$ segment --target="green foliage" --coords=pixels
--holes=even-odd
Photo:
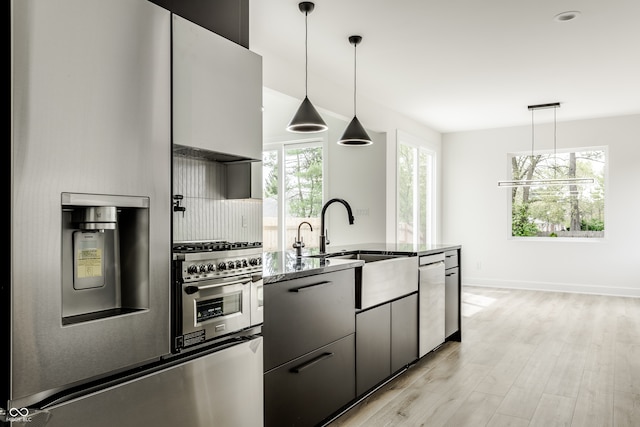
[[[296,148],[288,149],[285,154],[286,195],[288,203],[288,215],[294,217],[305,218],[318,217],[322,206],[322,149],[319,147],[310,147],[308,148]]]
[[[323,179],[322,148],[317,146],[299,148],[292,146],[280,152],[276,150],[268,150],[263,152],[263,190],[265,199],[269,198],[278,199],[280,184],[278,180],[279,162],[283,161],[284,172],[284,181],[287,215],[291,217],[306,218],[318,217],[322,206],[322,185]]]
[[[398,194],[398,221],[405,224],[413,224],[413,195],[414,191],[413,174],[413,167],[414,163],[415,149],[408,145],[400,143],[398,153],[398,186],[397,190]]]
[[[591,218],[593,219],[585,220],[581,220],[581,230],[586,231],[603,231],[604,229],[604,223],[601,219]]]
[[[278,192],[278,168],[277,164],[278,160],[278,156],[277,151],[273,150],[263,151],[263,176],[264,182],[263,186],[264,198],[277,198]]]
[[[535,223],[532,222],[529,216],[529,204],[522,204],[518,205],[514,205],[512,215],[512,236],[536,236],[539,231]]]
[[[511,157],[513,179],[548,179],[589,177],[595,179],[595,184],[591,186],[541,186],[517,188],[512,189],[512,224],[514,236],[535,236],[538,227],[545,231],[544,235],[555,237],[553,230],[567,230],[580,224],[583,231],[604,231],[604,208],[605,204],[604,181],[605,150],[600,150],[567,152],[557,154],[521,155]]]

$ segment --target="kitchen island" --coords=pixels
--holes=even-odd
[[[286,252],[266,252],[263,257],[264,303],[264,322],[262,330],[264,338],[264,380],[265,426],[314,426],[356,398],[355,379],[355,296],[356,270],[364,265],[364,261],[297,257],[294,251]]]
[[[460,341],[460,304],[459,245],[358,244],[346,246],[331,246],[324,255],[313,249],[305,251],[298,257],[294,251],[266,252],[263,257],[264,293],[264,348],[265,426],[313,426],[327,424],[396,376],[401,374],[427,352],[434,350],[447,340]],[[429,343],[438,343],[423,352],[425,318],[436,321],[439,331],[429,337]],[[374,286],[383,286],[387,282],[389,290],[373,292],[371,297],[366,293]],[[432,266],[437,266],[437,274],[431,274]]]

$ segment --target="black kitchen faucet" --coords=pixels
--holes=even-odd
[[[325,227],[325,213],[328,207],[334,202],[338,202],[343,204],[347,210],[349,224],[354,224],[354,218],[352,214],[352,210],[348,202],[343,199],[337,198],[333,198],[325,203],[322,209],[321,214],[321,227],[319,241],[319,250],[321,254],[326,253],[326,245],[330,243],[328,239],[328,233]]]

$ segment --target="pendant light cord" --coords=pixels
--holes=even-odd
[[[554,178],[558,177],[557,176],[557,115],[557,111],[558,105],[553,105],[554,114],[554,118],[553,139],[553,145],[554,167]],[[531,136],[532,143],[531,144],[531,163],[533,167],[534,156],[535,126],[534,118],[534,114],[535,108],[531,108],[531,113],[532,115],[531,120],[532,124],[531,127],[532,131]]]
[[[308,95],[308,24],[307,22],[308,12],[305,12],[305,97],[309,96]]]
[[[356,111],[356,95],[357,87],[356,89],[357,81],[357,55],[356,51],[357,47],[357,43],[354,43],[354,117],[357,116]]]

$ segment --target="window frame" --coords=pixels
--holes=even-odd
[[[507,152],[506,161],[507,176],[512,177],[513,174],[511,159],[516,156],[527,156],[543,154],[548,155],[571,153],[572,152],[576,153],[588,151],[604,151],[604,157],[603,173],[604,181],[604,210],[605,226],[602,237],[579,237],[559,236],[555,237],[549,236],[513,236],[513,230],[512,226],[513,216],[513,204],[510,191],[506,191],[507,205],[506,228],[506,234],[507,240],[517,241],[546,242],[555,241],[553,242],[595,243],[607,240],[607,229],[606,222],[609,217],[608,210],[607,196],[609,192],[609,147],[606,145],[591,146],[567,147],[552,149],[538,149],[526,151],[526,150],[521,151]]]
[[[286,204],[286,197],[282,197],[285,193],[285,169],[283,161],[287,149],[292,148],[311,148],[318,147],[322,149],[322,197],[323,203],[326,198],[327,178],[327,139],[325,135],[319,135],[313,137],[267,143],[263,144],[263,153],[267,151],[276,151],[277,155],[278,175],[277,173],[278,185],[277,216],[277,248],[272,250],[283,251],[290,249],[286,237]],[[264,190],[264,181],[263,183],[263,192]]]
[[[399,189],[401,168],[399,166],[401,145],[407,146],[412,148],[416,154],[422,152],[428,155],[429,161],[427,168],[428,180],[426,188],[426,215],[431,219],[426,221],[425,235],[425,244],[430,245],[437,242],[438,204],[437,192],[438,184],[438,155],[437,151],[429,147],[426,141],[422,139],[401,131],[397,131],[396,156],[396,173],[395,198],[396,202],[395,211],[396,221],[394,233],[396,243],[399,243],[400,205]],[[418,230],[425,222],[420,216],[420,206],[419,199],[416,199],[419,194],[419,185],[416,185],[418,181],[419,173],[413,173],[413,180],[414,185],[413,194],[413,222],[417,220],[419,225]],[[412,236],[412,244],[417,245],[422,244],[419,240],[419,233],[414,232]],[[414,172],[418,170],[415,166],[419,164],[419,154],[414,158]]]

